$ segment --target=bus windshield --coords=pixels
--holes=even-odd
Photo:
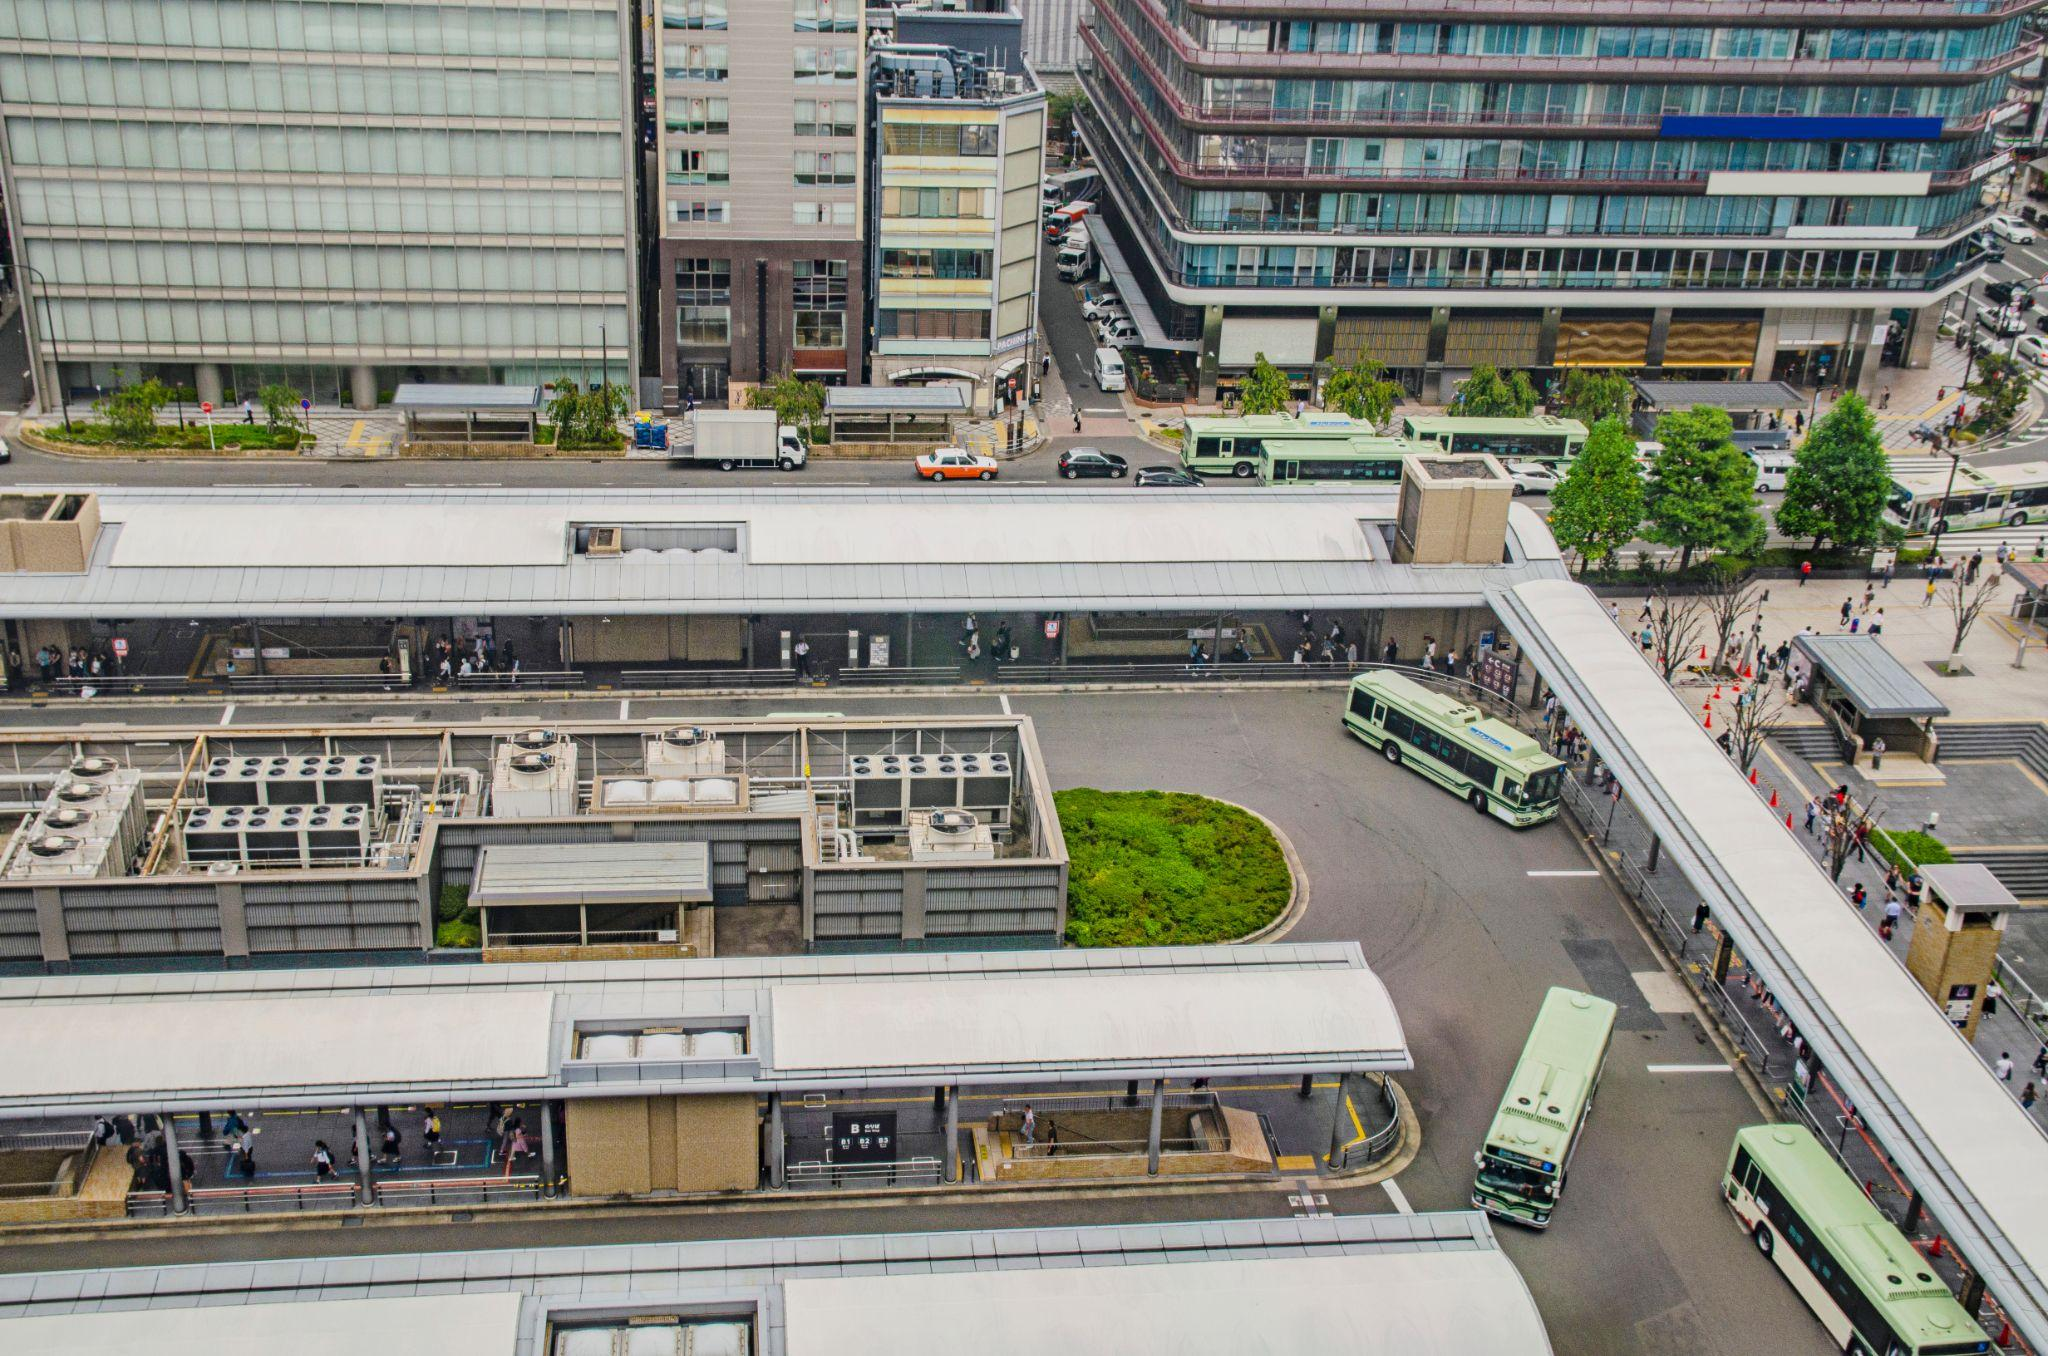
[[[1562,768],[1549,768],[1533,775],[1526,782],[1522,797],[1522,803],[1528,805],[1540,805],[1558,800],[1562,774]]]
[[[1556,1177],[1533,1167],[1506,1162],[1488,1150],[1483,1155],[1477,1179],[1482,1185],[1521,1196],[1529,1196],[1548,1192]]]

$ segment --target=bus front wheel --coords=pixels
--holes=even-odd
[[[1391,764],[1400,765],[1401,757],[1399,750],[1391,739],[1382,744],[1381,750],[1387,761]]]
[[[1767,1258],[1772,1255],[1774,1244],[1770,1228],[1767,1223],[1760,1220],[1753,1230],[1753,1235],[1758,1251]]]
[[[1233,467],[1232,474],[1239,478],[1250,478],[1255,474],[1256,468],[1253,463],[1245,461],[1237,461]]]
[[[1478,813],[1483,816],[1489,814],[1489,808],[1487,798],[1482,791],[1475,790],[1470,793],[1468,799]]]

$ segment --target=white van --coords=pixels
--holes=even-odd
[[[1079,242],[1069,242],[1062,245],[1055,258],[1058,275],[1063,281],[1078,282],[1086,276],[1092,264],[1092,247],[1084,240]]]
[[[1785,490],[1787,473],[1794,463],[1794,455],[1791,451],[1773,450],[1756,450],[1749,453],[1756,470],[1756,492],[1781,492]]]
[[[1119,352],[1115,348],[1101,347],[1096,350],[1094,360],[1094,379],[1098,388],[1106,393],[1126,390],[1126,371]]]

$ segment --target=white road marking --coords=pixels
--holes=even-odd
[[[1583,877],[1596,877],[1601,873],[1596,869],[1573,869],[1569,870],[1530,870],[1525,873],[1531,877],[1562,877],[1566,878]]]
[[[225,708],[218,724],[224,727],[230,724],[236,708],[236,704],[231,702]]]
[[[1724,1063],[1712,1064],[1684,1064],[1650,1065],[1646,1066],[1647,1071],[1653,1073],[1725,1073],[1732,1072],[1732,1066]]]
[[[1395,1181],[1390,1178],[1381,1183],[1398,1213],[1405,1215],[1413,1215],[1415,1211]]]
[[[1682,981],[1660,969],[1632,973],[1631,977],[1652,1011],[1661,1014],[1682,1014],[1691,1011],[1690,997]]]
[[[999,698],[1002,710],[1005,715],[1012,715],[1010,700],[1007,694],[999,694]]]
[[[621,699],[619,709],[618,721],[626,721],[629,717],[629,711],[630,699]]]

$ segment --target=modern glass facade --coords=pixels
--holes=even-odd
[[[1213,389],[1237,314],[1272,322],[1329,309],[1414,310],[1430,338],[1410,377],[1456,368],[1443,310],[1526,306],[1535,338],[1522,366],[1560,367],[1558,333],[1574,334],[1572,314],[1643,304],[1651,338],[1639,365],[1669,367],[1659,342],[1679,312],[1750,312],[1758,350],[1740,363],[1724,339],[1712,368],[1772,366],[1773,308],[1841,310],[1841,336],[1820,374],[1863,376],[1886,347],[1911,360],[1897,311],[1917,311],[1965,283],[1981,257],[1967,239],[1988,213],[1980,188],[2006,161],[1994,130],[2019,111],[2006,77],[2039,49],[2020,21],[2043,0],[1725,0],[1672,0],[1651,24],[1630,0],[1533,5],[1481,0],[1450,20],[1405,0],[1334,0],[1299,20],[1255,0],[1092,0],[1081,77],[1093,103],[1083,127],[1110,177],[1117,226],[1167,333],[1202,340],[1203,380]],[[1297,336],[1285,344],[1296,367],[1335,356],[1327,323],[1309,353]],[[1831,321],[1800,321],[1790,331],[1833,333]]]
[[[18,261],[27,271],[43,383],[55,359],[71,391],[151,372],[212,397],[282,371],[318,398],[369,402],[402,380],[534,380],[636,371],[627,26],[623,0],[450,0],[444,3],[345,3],[340,0],[0,0],[0,118],[4,118],[7,205]]]

